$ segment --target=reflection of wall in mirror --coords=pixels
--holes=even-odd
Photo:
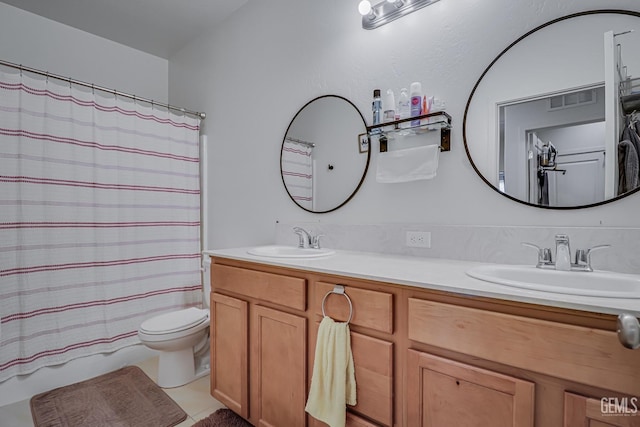
[[[323,123],[332,123],[323,130],[324,140],[318,153],[314,159],[317,166],[315,171],[317,179],[318,190],[316,194],[319,210],[326,210],[327,206],[335,207],[351,195],[360,181],[367,157],[366,153],[360,153],[358,143],[358,135],[363,132],[363,123],[361,118],[355,110],[351,109],[348,114],[328,114],[332,116],[322,120]]]

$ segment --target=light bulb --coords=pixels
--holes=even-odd
[[[372,9],[372,8],[371,4],[369,0],[363,0],[358,4],[358,9],[359,13],[363,16],[369,15]]]

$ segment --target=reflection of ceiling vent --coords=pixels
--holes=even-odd
[[[596,102],[596,91],[592,89],[588,89],[577,92],[554,96],[549,98],[549,106],[548,110],[554,110],[582,106],[588,104],[592,104]]]

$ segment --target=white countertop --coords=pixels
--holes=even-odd
[[[203,252],[211,256],[258,263],[268,265],[285,267],[362,279],[366,279],[427,289],[439,290],[469,296],[478,296],[580,310],[617,315],[624,312],[640,317],[640,299],[629,299],[582,296],[529,290],[500,285],[472,278],[465,273],[470,268],[484,263],[432,258],[427,258],[374,253],[336,250],[334,255],[318,258],[274,258],[250,255],[247,251],[252,248],[230,248],[232,249],[207,250]]]

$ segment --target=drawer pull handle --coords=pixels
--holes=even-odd
[[[323,298],[321,308],[323,317],[326,316],[325,311],[325,302],[327,298],[331,294],[339,294],[344,296],[347,300],[349,304],[350,311],[348,319],[346,323],[349,324],[352,318],[353,312],[353,306],[351,300],[345,291],[344,286],[340,285],[336,285],[332,291],[327,292]]]
[[[620,342],[626,347],[630,349],[635,349],[640,348],[640,324],[637,318],[630,314],[620,314],[617,323],[617,331]]]

